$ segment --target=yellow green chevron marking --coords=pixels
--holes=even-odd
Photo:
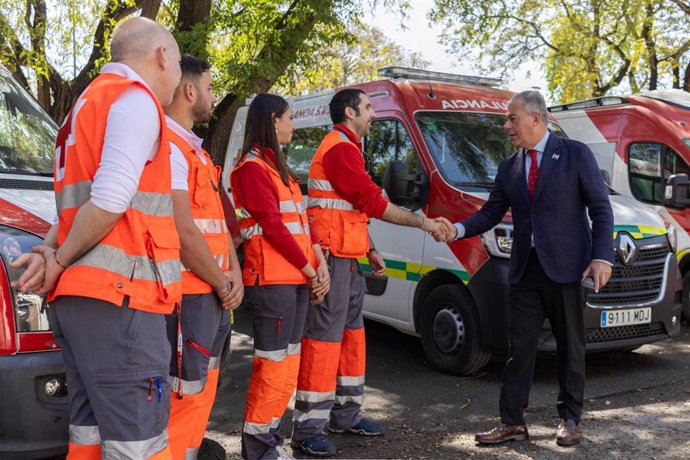
[[[661,227],[654,226],[640,225],[615,225],[613,237],[616,238],[620,231],[624,231],[630,234],[633,238],[638,239],[661,235],[663,235],[667,233],[665,228]]]
[[[681,261],[684,257],[690,253],[690,249],[684,249],[682,250],[681,250],[676,253],[677,259],[679,261]]]
[[[403,262],[395,260],[384,259],[386,267],[385,273],[388,277],[418,282],[425,274],[441,268],[438,267],[408,262]],[[465,271],[443,268],[443,270],[451,273],[458,277],[463,283],[467,284],[470,279],[470,274]],[[367,273],[371,273],[371,269],[367,258],[363,257],[358,259],[360,265],[363,272]]]

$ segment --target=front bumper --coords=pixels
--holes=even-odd
[[[588,302],[585,307],[584,318],[587,351],[607,351],[631,349],[649,343],[680,335],[680,324],[682,301],[682,281],[675,256],[671,255],[666,262],[664,277],[665,281],[659,298],[652,302],[637,305],[631,304],[614,307],[603,307],[592,305]],[[651,323],[643,324],[601,328],[601,312],[634,309],[642,307],[651,307]],[[556,351],[556,343],[547,320],[540,337],[540,351]]]
[[[68,396],[54,397],[48,396],[44,391],[45,382],[53,378],[64,379],[65,375],[61,353],[57,351],[42,352],[0,356],[0,442],[0,459],[32,459],[63,454],[67,453],[69,417]]]

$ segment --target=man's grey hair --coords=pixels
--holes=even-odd
[[[548,115],[546,103],[544,98],[540,92],[535,90],[526,90],[513,97],[513,100],[518,99],[522,101],[524,110],[530,114],[537,113],[541,115],[542,122],[548,125]]]

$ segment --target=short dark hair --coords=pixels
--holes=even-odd
[[[182,54],[180,62],[181,74],[181,81],[196,81],[203,73],[208,72],[211,67],[210,63],[204,60],[189,54]]]
[[[361,101],[360,94],[366,94],[366,92],[357,88],[348,88],[339,91],[336,93],[329,104],[330,114],[331,119],[334,124],[341,123],[346,120],[345,113],[345,109],[349,107],[354,109],[357,115],[359,115],[359,109],[358,107]]]

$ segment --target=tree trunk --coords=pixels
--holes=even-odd
[[[180,5],[174,31],[173,32],[183,53],[189,53],[203,59],[208,59],[208,42],[210,15],[212,4],[211,0],[180,0]],[[203,38],[200,39],[199,28],[203,28]]]
[[[683,85],[682,89],[687,92],[690,92],[690,65],[689,63],[685,70],[684,75]]]

